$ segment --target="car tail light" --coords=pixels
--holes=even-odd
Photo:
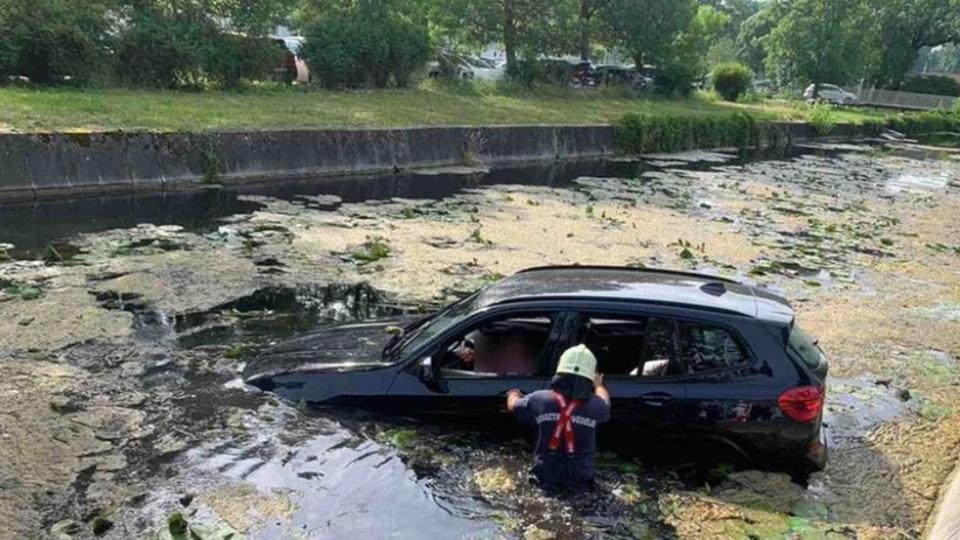
[[[806,386],[795,388],[788,390],[781,395],[778,400],[779,405],[786,416],[799,422],[808,423],[812,422],[818,418],[823,408],[825,393],[824,388],[816,386]]]

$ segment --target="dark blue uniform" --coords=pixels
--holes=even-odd
[[[595,474],[594,463],[596,447],[596,427],[610,419],[610,403],[596,396],[581,402],[574,410],[571,416],[575,445],[573,454],[569,454],[565,442],[553,451],[550,447],[550,442],[554,435],[561,412],[560,406],[552,390],[541,390],[525,396],[516,403],[514,410],[515,417],[523,423],[537,427],[538,431],[533,471],[534,475],[544,484],[555,486],[572,486],[577,487],[588,486],[593,482]]]

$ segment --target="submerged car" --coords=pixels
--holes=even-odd
[[[434,314],[398,327],[396,321],[379,321],[334,327],[275,346],[249,363],[244,372],[245,382],[297,402],[372,406],[407,413],[491,415],[503,410],[504,393],[516,387],[527,393],[547,387],[562,351],[581,342],[593,351],[612,397],[612,421],[640,430],[636,445],[658,445],[662,441],[709,441],[747,459],[764,459],[798,471],[820,470],[826,463],[826,444],[821,426],[828,366],[824,353],[797,325],[789,302],[764,290],[714,276],[662,270],[575,266],[535,268],[510,276]],[[466,345],[473,351],[472,362],[465,362],[461,352]]]

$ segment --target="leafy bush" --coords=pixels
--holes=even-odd
[[[548,75],[546,66],[542,63],[534,59],[525,58],[519,60],[508,66],[507,76],[510,81],[521,85],[527,88],[531,88],[538,83],[547,82]]]
[[[759,137],[759,132],[755,119],[746,113],[738,112],[727,115],[695,117],[687,116],[659,116],[632,113],[625,116],[616,124],[616,138],[619,149],[623,152],[631,154],[677,151],[698,148],[733,146],[744,148],[755,145]]]
[[[386,87],[392,83],[399,87],[408,86],[413,73],[428,59],[430,51],[427,29],[369,4],[362,4],[354,9],[318,19],[308,25],[304,34],[306,39],[302,47],[302,53],[312,72],[326,88],[352,87]]]
[[[137,86],[167,88],[196,88],[210,86],[237,88],[243,79],[257,80],[269,78],[275,66],[282,65],[284,52],[273,41],[224,32],[211,19],[201,12],[164,13],[157,10],[141,9],[135,12],[125,30],[117,38],[116,50],[118,79]]]
[[[960,97],[960,83],[950,77],[936,76],[928,77],[910,77],[900,88],[901,91],[929,94],[952,96]]]
[[[747,67],[742,64],[733,62],[720,65],[713,72],[711,78],[711,83],[714,89],[727,101],[735,101],[749,89],[753,80],[753,74]]]
[[[817,135],[822,136],[830,135],[836,123],[834,116],[834,107],[828,103],[824,102],[818,102],[810,105],[805,105],[807,121],[813,128]]]
[[[274,68],[283,65],[285,51],[270,39],[256,38],[233,34],[224,33],[210,43],[204,53],[203,64],[204,70],[209,80],[221,87],[233,89],[239,87],[243,80],[266,80],[272,76]]]
[[[217,32],[205,20],[197,20],[184,17],[174,18],[148,10],[142,10],[137,12],[124,32],[118,37],[116,49],[117,60],[116,67],[119,79],[137,86],[173,89],[182,86],[199,84],[194,79],[199,79],[203,60],[198,44],[205,42]]]
[[[949,132],[960,133],[960,111],[928,111],[924,112],[901,114],[890,118],[887,123],[890,128],[908,135],[914,135],[936,133],[945,133]]]
[[[15,76],[26,76],[33,82],[41,84],[85,83],[96,79],[103,74],[107,56],[106,38],[108,25],[105,8],[98,2],[79,0],[0,0],[0,77]]]
[[[689,96],[694,90],[694,83],[698,77],[698,71],[697,67],[690,63],[676,60],[670,60],[661,63],[655,77],[655,92],[667,96]]]

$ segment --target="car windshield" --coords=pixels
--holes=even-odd
[[[475,302],[479,292],[453,304],[437,314],[414,323],[405,329],[405,334],[399,337],[397,341],[388,344],[384,351],[384,359],[398,359],[407,351],[414,350],[455,325],[470,315],[475,309]]]

